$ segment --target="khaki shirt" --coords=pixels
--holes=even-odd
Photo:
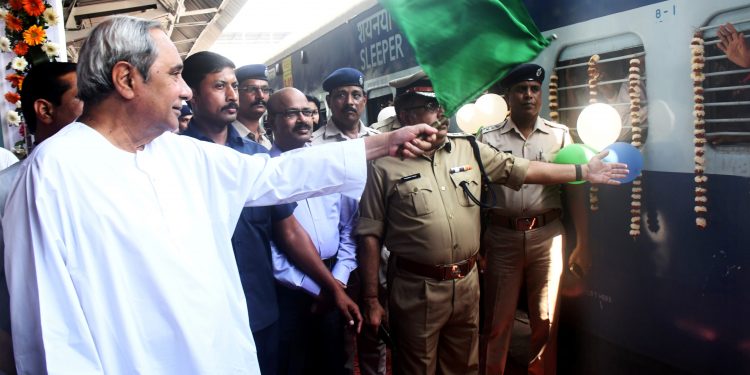
[[[341,131],[332,118],[328,120],[325,126],[321,127],[312,134],[311,143],[314,145],[326,143],[343,141],[352,139],[345,135]],[[359,126],[359,132],[357,137],[360,138],[381,133],[364,125],[360,119]]]
[[[473,196],[480,197],[481,175],[470,144],[465,135],[450,135],[444,145],[435,152],[432,158],[423,157],[403,160],[395,157],[388,157],[375,160],[368,168],[368,180],[360,205],[360,218],[356,233],[360,235],[373,235],[381,238],[392,253],[420,263],[437,265],[457,262],[468,258],[479,250],[480,210],[466,195],[459,184],[466,180]],[[517,189],[522,187],[529,161],[499,152],[480,143],[480,157],[491,180]],[[471,170],[450,173],[449,168],[471,165]]]
[[[384,133],[401,128],[402,126],[398,120],[397,116],[391,116],[381,121],[371,124],[369,127],[381,133]]]
[[[237,130],[241,137],[249,139],[264,146],[266,149],[271,150],[272,144],[270,140],[266,134],[263,124],[259,124],[260,139],[256,140],[255,134],[251,132],[246,126],[237,120],[232,122],[232,126]]]
[[[526,140],[510,118],[500,124],[491,126],[483,129],[478,140],[487,144],[502,152],[510,153],[517,157],[521,157],[530,160],[546,162],[552,162],[558,151],[563,147],[573,143],[567,127],[538,117],[534,129]],[[491,186],[497,196],[496,213],[504,216],[517,217],[525,217],[537,215],[553,209],[561,209],[561,185],[548,185],[526,184],[518,192],[503,186],[493,184]]]

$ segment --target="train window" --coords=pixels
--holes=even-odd
[[[730,12],[720,14],[712,18],[705,26],[700,28],[696,36],[703,39],[704,62],[702,72],[704,78],[703,85],[703,101],[705,117],[706,140],[712,145],[750,143],[750,69],[743,68],[729,60],[726,56],[718,47],[719,40],[717,35],[718,27],[730,21],[738,31],[748,34],[750,27],[750,7]],[[693,65],[693,70],[700,69],[700,66]],[[697,92],[694,100],[700,100]],[[746,37],[746,43],[750,43]]]
[[[637,112],[640,126],[640,141],[645,141],[645,134],[647,127],[646,75],[643,43],[637,35],[630,33],[565,47],[559,54],[554,71],[557,77],[557,92],[550,90],[551,95],[556,95],[556,101],[550,97],[550,115],[552,119],[568,126],[576,141],[580,142],[576,128],[577,119],[582,110],[590,103],[597,102],[609,104],[619,111],[622,121],[622,130],[618,141],[630,142],[634,140],[631,123],[632,111]]]

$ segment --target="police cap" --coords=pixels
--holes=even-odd
[[[419,71],[409,76],[390,81],[389,86],[396,88],[396,97],[408,94],[414,94],[434,98],[435,96],[434,90],[431,81],[423,70],[419,70]]]
[[[331,73],[323,82],[323,89],[328,92],[330,92],[338,87],[347,86],[358,86],[363,88],[364,82],[364,77],[363,73],[353,68],[344,67],[346,68],[340,68]]]
[[[545,77],[545,71],[541,66],[534,64],[522,64],[517,66],[513,69],[502,79],[500,83],[502,87],[508,89],[519,82],[528,81],[536,81],[541,84]]]
[[[241,67],[235,70],[235,74],[238,82],[241,82],[248,79],[255,79],[268,81],[267,71],[267,67],[263,64],[249,64]]]

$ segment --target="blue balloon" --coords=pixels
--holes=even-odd
[[[628,143],[622,142],[617,142],[605,148],[605,150],[609,150],[609,154],[603,159],[606,162],[618,162],[627,164],[629,172],[625,178],[619,179],[615,179],[623,183],[629,183],[639,176],[643,167],[643,158],[641,152],[635,147]]]

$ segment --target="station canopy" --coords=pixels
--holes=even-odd
[[[76,61],[80,47],[92,28],[110,16],[117,15],[127,15],[160,21],[183,58],[194,52],[208,50],[219,37],[224,29],[240,11],[247,0],[62,0],[65,23],[65,35],[69,60]]]

